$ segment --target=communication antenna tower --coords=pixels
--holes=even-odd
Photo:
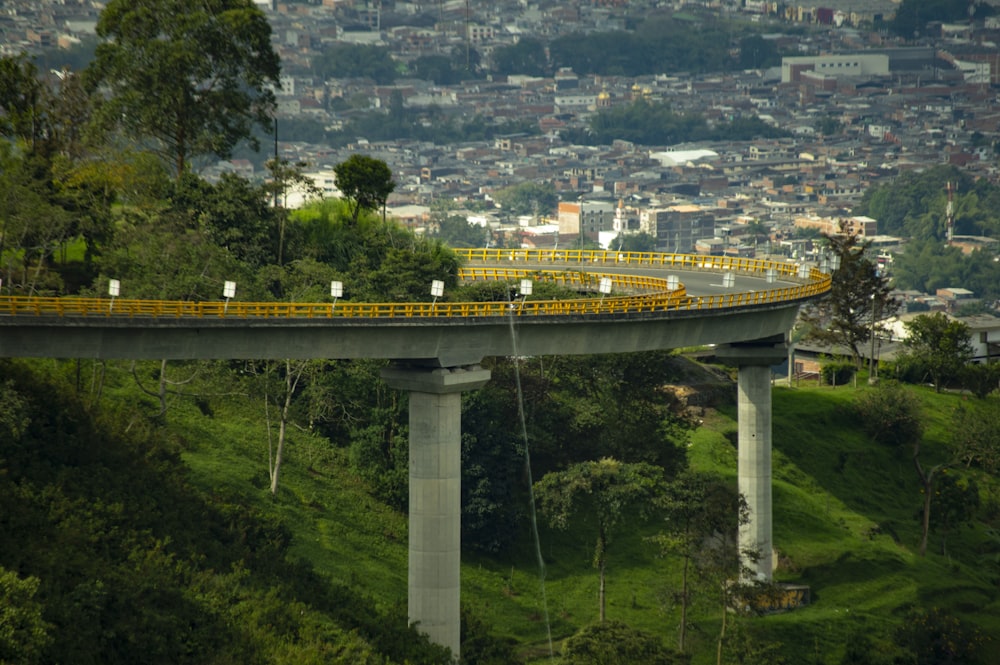
[[[950,180],[946,185],[947,198],[946,213],[946,244],[951,246],[953,238],[954,218],[954,184]]]

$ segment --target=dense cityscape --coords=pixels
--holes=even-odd
[[[1000,0],[831,0],[814,5],[766,0],[404,1],[384,0],[9,0],[0,14],[0,434],[0,662],[312,663],[455,663],[501,664],[560,663],[892,665],[955,662],[990,664],[998,616],[1000,240]],[[660,303],[648,312],[576,314],[581,343],[518,348],[519,303],[604,303],[582,263],[654,265],[650,252],[681,255],[718,293],[718,312]],[[698,333],[670,347],[643,327],[623,352],[624,324],[598,352],[587,332],[609,322],[644,324],[647,313],[665,331],[682,320]],[[235,350],[241,334],[256,335],[298,311],[316,337],[276,337],[264,360]],[[492,356],[460,337],[472,302],[489,304],[504,317]],[[743,331],[733,283],[750,277],[759,316],[788,315],[780,330]],[[101,348],[40,342],[45,315],[59,331],[106,326]],[[777,265],[791,284],[827,289],[767,302]],[[436,499],[447,466],[448,522],[411,519]],[[475,253],[500,266],[481,282],[458,276]],[[343,330],[366,326],[365,355],[347,350]],[[399,304],[400,320],[342,313]],[[448,441],[447,462],[413,451]],[[504,269],[539,256],[518,284]],[[395,335],[402,350],[387,354],[375,332]],[[194,341],[158,342],[176,324]],[[419,628],[445,605],[445,627]],[[191,305],[184,315],[164,316],[163,303]],[[686,297],[671,274],[663,298]],[[448,576],[418,562],[448,558]],[[414,594],[413,569],[433,581]],[[734,260],[721,276],[707,256]],[[84,304],[80,322],[59,301]],[[454,322],[455,338],[426,331]],[[125,299],[153,313],[125,314]],[[434,353],[414,350],[419,333]],[[731,333],[718,345],[706,329]]]

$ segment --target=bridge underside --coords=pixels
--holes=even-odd
[[[659,350],[783,336],[794,324],[799,302],[726,310],[692,310],[612,316],[541,318],[515,316],[474,319],[457,322],[445,319],[371,320],[337,319],[140,319],[28,317],[0,317],[0,357],[50,357],[110,359],[327,359],[384,358],[442,367],[476,364],[486,357],[520,355],[577,355]]]

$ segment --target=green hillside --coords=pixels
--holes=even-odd
[[[128,662],[128,635],[147,636],[150,623],[160,632],[190,641],[187,646],[159,644],[160,662],[437,662],[440,656],[406,632],[406,516],[373,498],[369,487],[350,471],[348,451],[301,427],[291,428],[278,496],[268,492],[268,437],[263,404],[222,390],[219,376],[191,364],[176,373],[195,376],[178,394],[169,396],[162,417],[157,399],[139,392],[128,365],[45,361],[3,364],[6,400],[0,456],[0,566],[9,572],[1,592],[19,599],[36,621],[39,654],[66,639],[62,622],[77,622],[78,633],[98,642],[121,641],[121,662]],[[940,529],[932,533],[927,556],[919,557],[921,493],[909,453],[869,441],[849,409],[860,388],[774,388],[774,516],[779,580],[810,586],[812,604],[794,611],[755,617],[730,616],[725,662],[844,663],[846,646],[873,643],[870,662],[891,662],[896,629],[913,610],[941,609],[988,635],[1000,633],[997,517],[1000,495],[996,481],[978,474],[981,503],[972,526],[952,527],[942,556]],[[593,534],[584,530],[552,531],[539,522],[540,550],[546,565],[543,585],[529,521],[521,522],[519,541],[503,555],[465,554],[463,561],[463,605],[498,638],[510,638],[524,662],[557,662],[563,641],[597,619],[597,573],[592,566]],[[655,522],[613,541],[609,552],[607,617],[660,637],[670,647],[677,643],[679,562],[659,557],[645,537],[657,531]],[[735,406],[717,400],[696,413],[701,421],[687,445],[690,466],[735,480]],[[916,388],[927,425],[922,457],[929,462],[944,458],[952,412],[968,398]],[[722,612],[714,590],[697,588],[689,643],[694,663],[714,663]],[[41,579],[34,605],[11,591],[9,571]],[[105,622],[103,632],[88,633],[79,624],[87,619]],[[62,644],[55,652],[67,658],[86,649]],[[20,662],[4,652],[0,630],[0,662]],[[139,364],[135,374],[152,373],[155,364]],[[734,394],[735,389],[714,387],[714,395]],[[1,629],[14,621],[0,612]]]

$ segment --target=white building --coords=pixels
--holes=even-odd
[[[849,55],[834,55],[782,57],[782,74],[781,83],[788,83],[797,82],[802,72],[807,71],[813,71],[820,74],[836,77],[858,77],[887,76],[889,72],[889,57],[885,54],[853,54]]]

